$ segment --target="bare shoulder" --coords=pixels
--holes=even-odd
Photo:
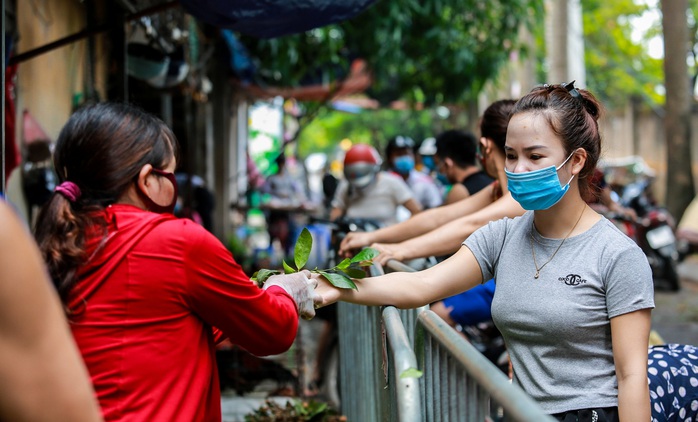
[[[4,224],[0,224],[0,234],[4,235],[10,229],[12,225],[14,225],[17,218],[10,206],[4,201],[0,200],[0,220]]]
[[[12,254],[16,253],[18,247],[25,247],[28,242],[26,241],[27,237],[31,236],[27,228],[9,205],[3,201],[0,201],[0,232],[0,250],[4,251],[1,255]]]

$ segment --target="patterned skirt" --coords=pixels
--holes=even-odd
[[[678,421],[685,422],[698,422],[698,348],[690,345],[672,344],[665,345],[650,346],[648,356],[648,377],[652,410],[652,422]]]

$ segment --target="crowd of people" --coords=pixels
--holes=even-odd
[[[52,157],[57,183],[33,221],[35,244],[8,207],[0,203],[2,264],[0,327],[0,351],[3,355],[0,420],[221,420],[220,394],[214,346],[225,338],[259,356],[287,351],[294,340],[298,323],[337,301],[408,308],[428,305],[448,323],[468,325],[492,318],[507,343],[514,381],[556,420],[576,421],[593,414],[596,421],[694,420],[698,412],[698,358],[692,345],[648,348],[651,309],[655,306],[652,274],[643,251],[591,205],[597,201],[612,209],[596,173],[602,145],[598,124],[602,106],[589,91],[567,84],[538,86],[522,98],[495,101],[484,112],[479,123],[479,138],[470,132],[453,130],[439,134],[423,149],[407,136],[390,139],[383,158],[372,145],[354,145],[344,156],[344,175],[331,199],[330,219],[345,217],[375,219],[384,227],[376,231],[348,234],[338,252],[346,256],[367,245],[380,250],[377,262],[435,257],[439,263],[417,272],[389,274],[357,280],[358,290],[338,289],[321,277],[306,271],[270,277],[262,288],[251,282],[233,256],[207,229],[187,218],[176,218],[178,147],[175,135],[160,119],[127,104],[102,103],[84,106],[71,116],[58,137]],[[281,177],[269,186],[296,200],[294,187]],[[287,232],[276,234],[287,242]]]

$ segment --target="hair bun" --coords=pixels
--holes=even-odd
[[[586,90],[579,90],[582,96],[581,98],[582,104],[586,111],[596,120],[598,120],[600,116],[600,105],[590,93]]]

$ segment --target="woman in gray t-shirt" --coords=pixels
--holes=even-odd
[[[509,192],[528,212],[520,217],[492,222],[474,233],[454,256],[429,269],[415,273],[396,273],[357,281],[358,290],[340,290],[323,281],[318,288],[325,304],[339,300],[370,305],[394,305],[401,308],[418,307],[468,289],[494,276],[497,283],[492,308],[493,319],[504,336],[511,357],[515,381],[549,413],[560,419],[579,411],[603,413],[607,420],[641,421],[650,419],[650,397],[647,382],[647,352],[651,310],[654,306],[651,270],[640,248],[586,204],[583,198],[588,189],[588,178],[596,167],[601,148],[598,124],[600,105],[591,93],[568,84],[538,86],[516,103],[507,130],[505,165]]]

